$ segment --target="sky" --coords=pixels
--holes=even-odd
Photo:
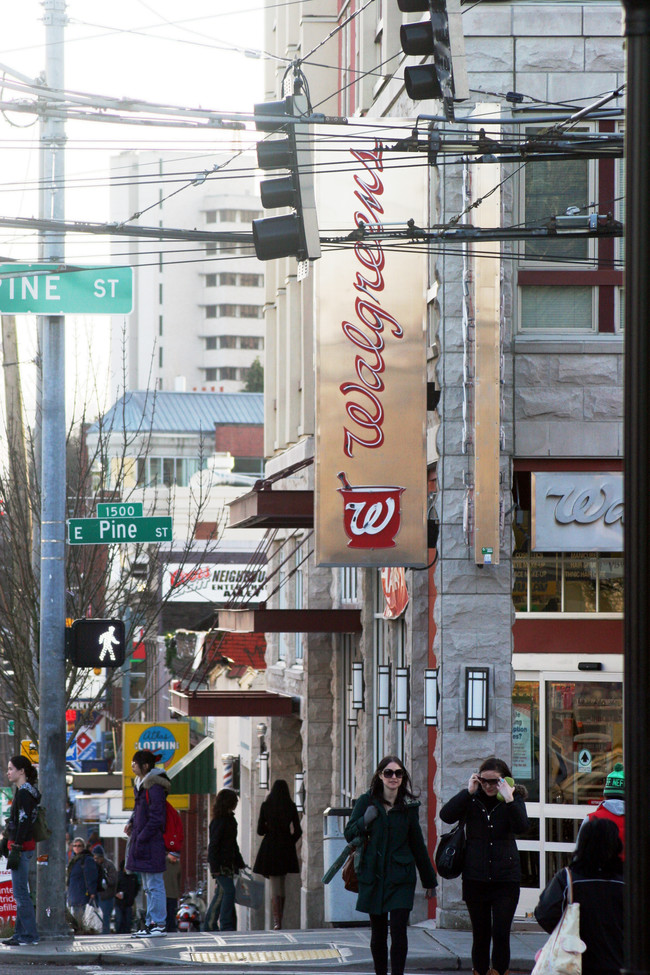
[[[263,45],[263,0],[241,0],[236,9],[234,0],[184,0],[183,4],[166,0],[67,0],[64,61],[65,89],[71,91],[108,96],[136,98],[163,104],[225,112],[252,112],[254,102],[263,100],[263,58],[245,55],[241,49],[259,52]],[[109,164],[111,156],[128,149],[187,151],[189,159],[199,151],[198,169],[210,168],[210,151],[225,148],[217,136],[175,129],[76,121],[67,123],[65,212],[68,220],[106,221],[109,217]],[[38,215],[37,185],[39,124],[33,116],[5,111],[0,112],[0,217],[34,217]],[[3,21],[0,39],[0,76],[8,81],[12,71],[34,79],[44,72],[46,60],[44,10],[41,0],[20,0],[3,6]],[[74,390],[78,402],[88,375],[93,386],[107,351],[108,318],[70,315],[66,321],[68,410]],[[10,228],[0,228],[0,263],[9,259],[33,262],[38,257],[36,236]],[[66,259],[75,263],[102,263],[106,251],[101,239],[86,236],[67,238]],[[29,364],[33,356],[34,320],[22,315],[18,323],[25,400],[29,403],[32,380]],[[25,96],[3,86],[0,100],[5,103]]]

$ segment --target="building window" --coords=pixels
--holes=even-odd
[[[206,318],[217,318],[217,306],[213,305],[209,305],[205,307]]]
[[[200,461],[196,458],[160,457],[149,457],[147,458],[138,458],[136,466],[137,472],[137,482],[139,487],[150,487],[164,484],[168,486],[175,484],[183,487],[188,486],[190,478],[200,469]]]
[[[163,350],[162,346],[159,346],[159,357],[158,355],[159,361],[159,368],[163,368]]]
[[[218,370],[218,380],[236,380],[240,377],[238,376],[239,370],[234,367],[223,367]]]
[[[581,213],[589,213],[588,205],[594,198],[590,185],[588,160],[555,160],[528,161],[524,168],[524,205],[525,223],[527,227],[545,226],[551,217],[565,214],[568,207],[578,207]],[[552,259],[560,257],[568,261],[583,262],[589,255],[589,239],[561,239],[545,238],[525,241],[524,259]],[[527,137],[534,137],[538,132],[533,129],[527,129]]]
[[[205,215],[206,223],[216,223],[217,219],[217,210],[208,210]]]
[[[244,318],[261,318],[263,315],[263,307],[256,305],[241,305],[239,308],[239,317]]]
[[[237,348],[237,341],[238,337],[234,335],[223,335],[219,337],[219,347],[223,349],[233,349]]]
[[[249,350],[254,349],[263,349],[264,346],[262,337],[240,336],[240,348]]]
[[[358,603],[358,570],[356,566],[346,566],[339,569],[340,575],[341,599],[342,603]]]
[[[339,696],[340,706],[340,744],[341,750],[340,773],[340,797],[341,805],[345,807],[352,807],[357,796],[355,777],[356,755],[356,723],[350,710],[351,706],[352,663],[354,656],[354,643],[351,635],[347,634],[341,637],[342,644],[340,661],[341,669],[341,682]]]
[[[238,282],[238,274],[231,272],[223,272],[218,275],[219,281],[220,286],[236,286]]]
[[[217,375],[218,371],[215,367],[205,368],[205,382],[213,382],[217,381]]]
[[[253,274],[240,274],[239,277],[240,278],[239,283],[242,287],[262,287],[264,283],[264,279],[263,275]]]
[[[302,542],[296,549],[295,554],[295,571],[294,575],[295,593],[295,609],[301,609],[304,607],[304,585],[303,570],[308,552],[307,546]],[[298,631],[295,635],[295,663],[302,664],[304,656],[304,651],[303,634]]]
[[[216,287],[217,285],[218,275],[214,273],[206,274],[205,283],[205,287]]]
[[[238,317],[238,306],[233,304],[223,304],[218,306],[218,318],[227,317]]]
[[[206,351],[212,350],[216,350],[218,347],[218,338],[215,336],[210,336],[205,339],[205,347]]]
[[[622,615],[624,607],[623,568],[623,558],[621,553],[538,553],[524,554],[518,553],[513,556],[513,575],[514,579],[513,598],[516,613],[612,614]]]
[[[159,335],[162,336],[163,334],[163,317],[161,314],[159,317]]]
[[[594,288],[587,286],[538,285],[540,286],[523,286],[519,288],[520,300],[520,322],[522,331],[592,331],[594,327]]]
[[[158,302],[161,306],[163,303],[163,287],[162,282],[160,285],[159,283],[159,289]]]
[[[214,255],[218,253],[219,247],[218,242],[210,242],[206,243],[205,250],[206,255]]]
[[[237,222],[238,211],[234,209],[225,209],[219,211],[219,223],[228,222]]]

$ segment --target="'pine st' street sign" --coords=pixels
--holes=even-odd
[[[128,517],[126,518],[93,518],[68,520],[68,544],[95,544],[158,543],[172,540],[172,517]]]
[[[133,273],[131,267],[104,267],[72,269],[56,264],[0,264],[0,311],[4,314],[35,314],[58,315],[77,313],[90,314],[130,314],[133,306]]]

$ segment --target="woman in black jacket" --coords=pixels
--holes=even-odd
[[[478,772],[471,775],[467,787],[446,803],[439,812],[443,822],[452,823],[465,819],[466,839],[466,854],[463,872],[462,895],[469,913],[473,932],[472,959],[475,975],[506,975],[510,961],[510,931],[520,893],[521,871],[515,836],[528,830],[528,820],[524,800],[527,793],[523,787],[509,785],[510,770],[503,760],[492,757],[483,762]]]
[[[622,845],[617,825],[613,821],[599,818],[586,821],[580,829],[576,848],[570,867],[573,885],[573,899],[580,903],[580,936],[587,946],[582,958],[582,975],[618,975],[623,965],[623,876]],[[549,933],[553,931],[563,913],[567,883],[566,871],[562,869],[558,872],[542,894],[534,913],[539,925]]]
[[[216,882],[215,892],[206,914],[204,930],[236,930],[235,897],[235,886],[234,877],[245,865],[237,843],[237,822],[234,814],[238,801],[238,795],[233,789],[221,789],[217,795],[209,828],[208,862],[211,873]]]
[[[11,873],[11,880],[16,909],[15,933],[2,943],[8,946],[37,944],[39,940],[33,902],[31,898],[28,876],[31,861],[35,854],[36,844],[33,837],[33,827],[41,797],[37,784],[37,771],[30,761],[22,755],[15,755],[8,760],[7,776],[10,783],[15,789],[9,816],[0,846],[0,855],[7,856],[7,866]]]
[[[261,805],[257,829],[257,833],[263,837],[252,871],[270,879],[272,912],[274,929],[281,929],[285,899],[285,879],[287,873],[299,873],[296,845],[302,834],[302,830],[296,805],[291,798],[287,782],[278,778],[273,784],[268,797]]]

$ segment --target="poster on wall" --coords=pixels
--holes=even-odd
[[[189,724],[181,720],[155,723],[127,722],[122,723],[123,737],[123,809],[128,810],[134,809],[133,773],[131,767],[131,758],[136,751],[145,750],[161,756],[156,767],[166,771],[190,751]],[[170,794],[167,799],[176,809],[190,809],[190,795],[178,794]]]
[[[512,771],[514,779],[533,779],[533,744],[532,711],[530,705],[516,703],[513,710],[512,745]]]
[[[316,425],[315,514],[316,560],[318,565],[397,566],[424,566],[427,562],[426,513],[426,254],[422,247],[402,241],[399,247],[363,236],[363,229],[381,229],[385,223],[406,229],[409,220],[427,226],[426,195],[427,168],[390,149],[395,140],[386,138],[386,122],[364,119],[363,136],[342,146],[340,128],[319,157],[319,198],[329,226],[353,234],[350,243],[324,252],[316,267]]]

